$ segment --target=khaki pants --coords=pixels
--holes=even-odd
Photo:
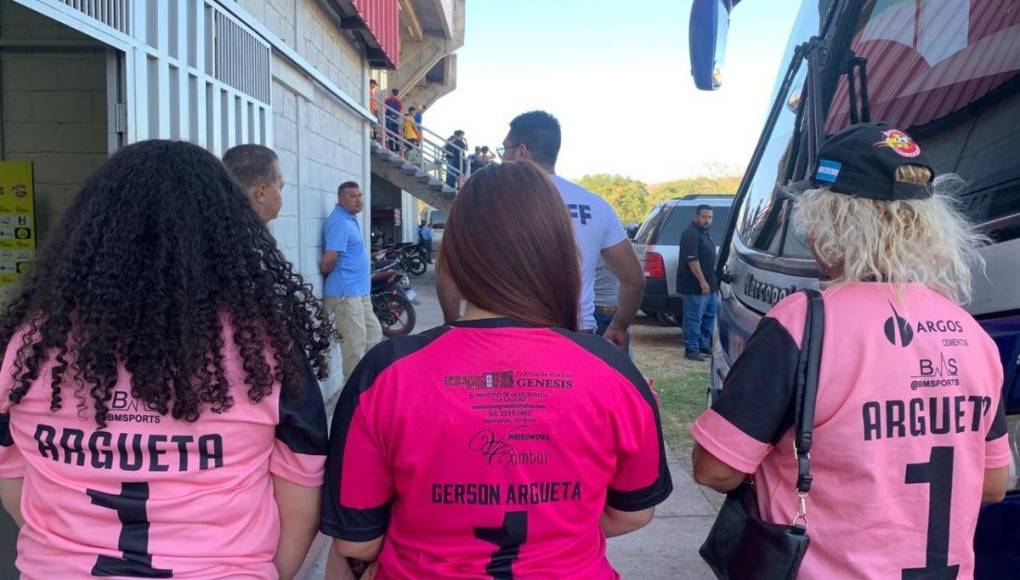
[[[324,300],[325,304],[334,314],[336,327],[341,336],[341,348],[343,372],[345,380],[349,378],[352,372],[368,350],[381,341],[382,337],[381,326],[373,311],[370,296],[348,297],[341,297],[325,296]]]

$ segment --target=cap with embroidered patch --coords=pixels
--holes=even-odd
[[[855,124],[829,138],[819,152],[812,181],[816,186],[828,188],[835,192],[858,197],[887,201],[924,199],[932,196],[931,183],[935,175],[934,169],[923,153],[919,144],[903,131],[892,128],[883,123]],[[900,167],[913,166],[927,169],[929,173],[926,184],[900,176]]]

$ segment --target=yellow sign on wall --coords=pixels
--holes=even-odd
[[[34,192],[32,162],[0,161],[0,310],[2,310],[13,290],[35,256],[36,246],[36,233],[34,207]]]

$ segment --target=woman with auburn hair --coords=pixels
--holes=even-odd
[[[326,445],[325,411],[317,378],[325,378],[332,325],[311,289],[286,260],[245,193],[215,156],[198,146],[182,142],[148,141],[124,147],[85,181],[0,323],[0,340],[6,348],[0,379],[0,499],[20,526],[17,566],[24,579],[89,578],[100,576],[164,578],[290,578],[297,572],[316,532]]]
[[[793,219],[831,284],[823,291],[824,325],[810,456],[810,479],[798,480],[798,460],[794,455],[793,411],[807,300],[802,292],[780,301],[762,321],[728,375],[720,398],[691,428],[696,442],[693,460],[696,481],[724,493],[735,489],[752,473],[763,520],[786,525],[806,523],[811,541],[798,576],[803,579],[858,578],[972,578],[974,574],[974,532],[981,503],[999,501],[1005,492],[1010,454],[1000,393],[1004,375],[994,341],[959,304],[970,296],[971,267],[981,267],[976,250],[984,239],[972,231],[947,194],[954,178],[936,177],[919,144],[904,132],[876,123],[855,125],[829,138],[818,154],[813,186],[796,200]]]
[[[463,319],[416,336],[395,338],[372,349],[347,383],[333,418],[321,530],[335,538],[331,560],[338,563],[343,556],[378,562],[377,578],[555,577],[586,580],[619,578],[605,557],[606,539],[644,527],[672,489],[655,401],[649,387],[626,356],[600,337],[577,333],[579,264],[569,217],[557,191],[543,171],[529,162],[488,166],[471,177],[455,199],[446,226],[440,263],[469,303]]]

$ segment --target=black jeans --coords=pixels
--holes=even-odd
[[[457,179],[457,175],[455,172],[458,170],[456,165],[448,163],[446,167],[446,185],[456,189]]]

